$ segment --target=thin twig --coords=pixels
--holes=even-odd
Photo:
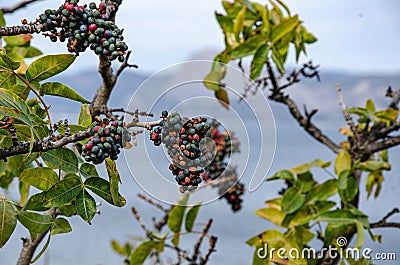
[[[191,258],[191,264],[194,265],[195,265],[199,255],[200,251],[200,247],[202,242],[204,238],[207,234],[212,224],[213,219],[209,219],[209,220],[204,227],[204,228],[201,235],[196,242],[196,243],[194,246],[193,254]]]
[[[400,213],[400,212],[399,208],[395,208],[390,212],[378,222],[370,224],[370,228],[378,228],[387,227],[400,228],[400,223],[391,222],[387,222],[387,219],[394,215],[395,214]]]
[[[155,201],[143,194],[138,194],[138,197],[148,203],[154,206],[162,211],[166,213],[170,211],[164,207],[164,206],[159,203]]]
[[[40,0],[25,0],[27,1],[22,1],[19,3],[18,3],[11,7],[7,8],[1,8],[3,14],[7,14],[12,13],[20,9],[25,7],[31,3],[33,3]]]

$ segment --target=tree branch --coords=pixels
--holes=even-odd
[[[80,141],[92,136],[91,130],[87,129],[89,130],[82,131],[70,136],[61,139],[57,141],[52,141],[49,139],[45,139],[34,142],[31,152],[44,152],[55,149],[61,148],[68,144]],[[26,154],[30,153],[30,142],[23,142],[16,146],[0,148],[0,160],[4,160],[8,157],[21,154]]]
[[[107,57],[103,55],[99,55],[99,64],[98,71],[100,74],[102,79],[102,83],[95,93],[94,97],[91,103],[90,108],[92,116],[95,116],[104,113],[108,112],[107,104],[110,97],[111,93],[115,86],[118,77],[121,73],[126,67],[132,67],[127,62],[128,57],[129,59],[130,52],[128,52],[128,55],[124,62],[118,70],[116,74],[113,74],[113,71],[111,67],[111,63]],[[115,21],[115,17],[122,0],[106,0],[107,9],[107,13],[111,21]]]
[[[396,136],[396,137],[389,138],[389,139],[378,142],[373,142],[369,144],[366,147],[366,156],[368,156],[374,153],[390,148],[396,146],[400,144],[400,136]]]
[[[26,24],[28,25],[24,25],[5,27],[0,27],[0,37],[7,36],[13,36],[22,34],[35,33],[39,33],[42,31],[43,27],[43,25],[41,24]]]
[[[7,14],[12,13],[20,9],[25,7],[31,3],[33,3],[40,0],[25,0],[27,1],[22,1],[19,3],[18,3],[11,7],[7,8],[1,8],[3,14]]]
[[[390,212],[378,222],[370,224],[370,228],[381,228],[385,227],[400,228],[400,223],[390,222],[386,222],[388,221],[386,220],[395,214],[400,213],[400,210],[397,208],[395,208]]]
[[[325,145],[335,153],[339,153],[341,151],[341,147],[334,142],[327,136],[323,134],[321,130],[315,125],[311,122],[311,118],[314,113],[305,117],[300,111],[297,105],[288,95],[284,95],[283,90],[288,86],[286,85],[282,87],[279,86],[278,81],[275,76],[275,74],[269,61],[267,61],[267,69],[272,86],[271,90],[271,94],[269,95],[269,99],[278,102],[285,104],[288,108],[293,118],[297,121],[299,125],[305,129],[305,131],[315,139]],[[311,77],[318,76],[318,74],[310,74]],[[294,80],[297,80],[297,76],[295,76]],[[314,70],[316,67],[310,68]],[[309,67],[307,64],[305,67]]]

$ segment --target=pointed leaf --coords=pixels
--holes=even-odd
[[[153,248],[155,247],[156,243],[155,241],[148,241],[144,242],[135,249],[130,258],[130,262],[129,265],[140,265],[144,264],[144,262],[149,255]]]
[[[289,182],[293,182],[295,180],[294,176],[292,172],[288,170],[281,170],[277,172],[276,172],[273,176],[267,179],[266,180],[266,181],[270,181],[279,179],[288,180]]]
[[[78,195],[77,195],[75,203],[77,213],[81,218],[90,224],[91,221],[97,212],[96,203],[93,197],[84,189],[82,189]]]
[[[215,96],[219,101],[222,106],[226,109],[229,110],[229,99],[227,91],[224,89],[220,88],[219,90],[215,91]]]
[[[246,13],[246,6],[243,6],[242,8],[236,17],[233,27],[233,30],[236,36],[236,39],[239,40],[239,36],[242,31],[243,31],[244,22]]]
[[[80,170],[80,172],[84,178],[95,177],[99,177],[96,167],[93,164],[89,163],[83,163],[80,167],[79,172]]]
[[[67,148],[62,148],[58,150],[52,150],[42,153],[41,155],[43,159],[56,167],[61,169],[61,170],[66,172],[77,173],[78,171],[78,159],[75,154],[71,149]]]
[[[365,232],[364,227],[361,223],[357,221],[355,224],[356,224],[357,234],[357,240],[355,246],[355,247],[360,249],[362,246],[364,242],[365,238]]]
[[[298,18],[298,15],[294,15],[296,16],[291,17],[279,24],[272,28],[271,35],[271,43],[275,44],[277,42],[287,34],[291,33],[296,27],[300,22]]]
[[[317,201],[324,201],[338,192],[338,187],[337,180],[333,179],[329,179],[331,180],[328,180],[323,183],[315,185],[312,190],[308,193],[307,199],[307,203],[312,204]]]
[[[34,81],[38,82],[44,80],[57,74],[67,69],[75,60],[76,56],[69,54],[59,54],[57,55],[47,55],[39,58],[31,63],[26,72],[26,76],[29,82]]]
[[[120,177],[120,176],[117,170],[115,161],[109,158],[105,158],[107,172],[109,177],[110,189],[113,202],[113,204],[116,204],[118,202],[119,182],[121,182]]]
[[[188,198],[188,195],[184,195],[186,196],[179,202],[179,204],[174,206],[171,211],[168,218],[167,224],[171,231],[175,233],[179,233],[181,231],[181,227],[183,222],[184,215],[187,207],[186,206]]]
[[[83,127],[89,127],[92,122],[92,118],[90,112],[89,106],[86,104],[82,104],[81,107],[80,113],[78,119],[78,125],[79,125]]]
[[[252,61],[251,66],[250,78],[254,80],[255,79],[259,77],[264,66],[268,58],[269,50],[270,52],[270,47],[269,43],[265,43],[260,46],[254,56]]]
[[[84,98],[71,88],[61,83],[57,82],[46,82],[40,86],[40,94],[43,95],[49,95],[61,97],[65,98],[84,103],[89,103],[91,102]]]
[[[48,209],[49,209],[49,207],[45,207],[43,206],[43,202],[45,199],[45,192],[41,192],[30,197],[29,199],[23,208],[25,210],[40,211],[44,211]]]
[[[12,234],[16,226],[17,222],[17,214],[12,205],[6,198],[0,198],[0,248],[2,248],[6,243]]]
[[[52,223],[51,228],[50,234],[53,235],[59,234],[68,233],[72,231],[72,228],[69,223],[65,218],[60,218],[62,217],[55,219],[56,220]]]
[[[329,223],[329,224],[337,226],[354,224],[356,219],[355,218],[354,214],[347,210],[341,209],[323,213],[317,217],[316,221],[325,222]]]
[[[13,72],[11,71],[16,70],[20,67],[21,63],[10,58],[6,53],[4,49],[1,49],[0,52],[0,72],[6,71],[7,72]]]
[[[258,49],[264,42],[264,37],[259,35],[257,35],[250,38],[246,41],[240,44],[231,51],[230,55],[232,60],[237,59],[238,59],[251,55],[255,54]]]
[[[343,149],[338,155],[335,161],[335,174],[338,175],[343,171],[346,170],[350,170],[352,166],[352,162],[351,157],[347,149]]]
[[[282,200],[282,205],[281,205],[283,213],[288,214],[292,213],[298,210],[303,205],[305,201],[305,196],[300,192],[302,191],[294,187],[290,187],[285,193]]]
[[[187,212],[185,222],[185,227],[187,232],[191,232],[197,216],[201,206],[201,204],[198,204],[194,206]]]
[[[65,178],[59,182],[47,191],[45,195],[45,199],[42,204],[46,207],[54,207],[61,206],[73,200],[77,196],[79,192],[82,188],[82,184],[81,180],[78,176],[71,174],[69,177]]]
[[[343,202],[344,201],[351,201],[356,195],[358,191],[357,184],[355,178],[351,175],[349,170],[345,170],[340,173],[338,181],[338,188],[339,194]]]
[[[57,175],[52,169],[44,167],[38,167],[36,168],[29,168],[24,170],[21,174],[19,178],[20,181],[23,182],[27,183],[43,191],[46,191],[58,182],[58,177]]]
[[[35,233],[40,233],[44,232],[49,229],[53,221],[53,219],[51,215],[43,215],[36,213],[33,212],[19,211],[17,215],[20,222],[23,226],[27,228],[30,232]]]
[[[84,186],[102,198],[109,203],[118,207],[123,207],[126,203],[126,199],[119,194],[118,195],[118,201],[115,205],[113,202],[111,193],[110,188],[110,183],[106,180],[101,178],[95,177],[90,177],[84,182]]]
[[[276,225],[279,226],[283,225],[282,224],[282,222],[285,217],[285,215],[282,211],[272,208],[263,208],[255,211],[255,214],[260,217],[270,221]]]

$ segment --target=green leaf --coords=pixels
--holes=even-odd
[[[323,213],[317,217],[316,221],[322,222],[326,222],[332,225],[338,226],[345,225],[350,225],[354,224],[356,219],[355,215],[350,212],[350,211],[342,209],[338,209],[338,210],[331,211]]]
[[[96,204],[96,203],[93,197],[84,189],[82,189],[78,195],[77,195],[75,204],[78,215],[84,220],[90,224],[91,221],[94,217],[97,211]]]
[[[16,226],[17,222],[17,214],[11,203],[5,198],[0,198],[0,248],[4,248],[3,247],[6,243],[12,234]]]
[[[298,174],[297,179],[294,184],[294,186],[298,188],[301,192],[305,193],[308,192],[313,189],[315,182],[313,178],[313,176],[310,171],[305,172],[300,174]]]
[[[323,201],[334,195],[338,192],[338,184],[337,180],[333,179],[331,179],[319,184],[315,185],[312,190],[308,193],[307,199],[307,203],[312,204],[317,201]]]
[[[45,200],[45,192],[41,192],[30,197],[29,199],[23,208],[25,210],[40,211],[44,211],[48,209],[49,209],[49,207],[45,207],[42,205],[44,200]]]
[[[18,219],[23,226],[27,228],[30,232],[35,233],[41,233],[47,231],[50,227],[53,221],[53,219],[51,215],[43,215],[36,213],[32,212],[20,211],[17,213]]]
[[[307,228],[303,226],[298,226],[294,228],[295,232],[295,237],[296,241],[297,241],[304,245],[311,241],[315,236],[315,234],[313,233]]]
[[[46,207],[54,207],[61,206],[73,200],[77,196],[79,192],[82,188],[82,183],[79,177],[75,175],[72,175],[66,178],[65,178],[56,184],[45,193],[45,199],[42,204]]]
[[[28,34],[19,34],[21,35],[12,36],[8,36],[4,37],[5,42],[10,46],[23,46],[28,44],[28,46],[31,39],[32,39],[32,35]]]
[[[173,236],[172,240],[171,241],[174,246],[178,246],[180,241],[180,233],[175,233]]]
[[[86,104],[82,104],[78,119],[78,125],[83,126],[81,127],[86,127],[90,126],[92,122],[92,118],[90,112],[89,106]]]
[[[20,67],[21,63],[12,59],[8,56],[4,50],[5,49],[0,49],[0,72],[12,72],[13,70],[17,70]],[[15,73],[11,73],[13,74]]]
[[[338,184],[339,194],[342,200],[342,201],[346,201],[348,202],[352,200],[356,195],[358,191],[356,180],[349,170],[345,170],[340,173],[338,180]]]
[[[59,234],[68,233],[72,231],[72,228],[69,223],[66,219],[59,217],[61,218],[54,219],[56,220],[52,223],[51,228],[50,234],[53,235]]]
[[[191,232],[193,228],[195,221],[201,206],[201,204],[197,204],[190,208],[191,209],[187,212],[185,220],[185,227],[187,232]]]
[[[69,54],[60,54],[58,55],[47,55],[39,58],[31,63],[26,72],[26,76],[29,82],[34,81],[38,82],[44,80],[57,74],[67,69],[75,60],[76,56]]]
[[[30,92],[30,89],[25,85],[18,84],[14,84],[10,86],[7,86],[6,89],[10,91],[20,97],[21,99],[26,100]]]
[[[105,159],[106,165],[106,167],[109,178],[110,188],[113,204],[117,204],[118,202],[118,196],[119,188],[118,186],[121,181],[120,176],[116,167],[116,165],[115,161],[110,159],[111,158],[107,158]]]
[[[130,262],[129,265],[142,265],[146,259],[149,255],[152,250],[156,245],[156,242],[154,241],[147,241],[145,242],[144,242],[135,249],[130,258]]]
[[[96,167],[93,164],[89,163],[83,163],[80,167],[80,172],[84,178],[95,177],[99,177]]]
[[[293,182],[295,180],[294,176],[292,172],[288,170],[281,170],[277,172],[276,172],[273,176],[267,179],[266,180],[266,181],[270,181],[279,179],[288,180],[289,182]]]
[[[174,206],[171,211],[168,218],[167,224],[171,231],[175,233],[179,233],[181,231],[181,227],[182,225],[187,203],[188,199],[188,195],[185,195],[183,199],[179,202],[179,204]]]
[[[250,38],[246,41],[240,44],[231,51],[230,56],[232,60],[237,59],[238,59],[251,55],[255,54],[258,49],[264,42],[264,37],[259,35],[257,35]]]
[[[40,50],[34,47],[30,46],[29,46],[27,51],[25,55],[25,58],[31,58],[39,56],[43,54]]]
[[[260,217],[270,221],[276,225],[279,226],[281,226],[284,219],[286,215],[281,211],[273,208],[263,208],[255,211],[255,214]]]
[[[226,73],[226,63],[228,63],[230,59],[228,54],[225,52],[218,54],[214,59],[213,65],[211,70],[204,79],[203,82],[206,87],[211,90],[218,91],[220,88],[221,83],[220,85],[221,80],[225,77]]]
[[[0,27],[5,27],[6,25],[5,18],[4,20],[4,15],[2,10],[0,10]]]
[[[285,60],[281,54],[280,54],[278,49],[274,47],[272,47],[272,59],[280,73],[283,74],[285,72],[285,68],[284,66]]]
[[[121,255],[125,255],[125,250],[117,241],[113,240],[111,242],[112,249],[117,253]]]
[[[66,204],[62,206],[58,207],[62,215],[69,217],[73,216],[73,215],[77,214],[76,210],[76,206],[71,203],[67,203],[69,204]]]
[[[90,103],[90,101],[84,98],[71,88],[61,83],[57,82],[46,82],[40,86],[40,94],[43,95],[49,95],[61,97],[65,98],[84,103]]]
[[[251,65],[250,78],[254,80],[259,77],[264,66],[268,58],[269,50],[270,52],[270,47],[269,43],[264,43],[259,47],[254,56]]]
[[[300,23],[299,18],[298,20],[298,15],[294,15],[296,16],[291,17],[284,21],[273,27],[272,27],[270,40],[271,38],[271,43],[274,44],[276,43],[286,35],[292,32]]]
[[[58,182],[58,177],[57,175],[52,169],[44,167],[38,167],[36,168],[29,168],[24,170],[21,174],[19,178],[20,181],[23,182],[27,183],[43,191],[46,191]]]
[[[235,34],[237,40],[239,41],[240,37],[239,37],[241,32],[243,31],[244,22],[246,13],[246,6],[243,6],[240,11],[236,17],[235,21],[233,25],[233,31]]]
[[[294,187],[290,187],[285,193],[282,200],[282,205],[281,205],[283,213],[288,214],[292,213],[298,210],[304,204],[305,200],[305,195],[302,194],[300,190]]]
[[[26,203],[28,199],[29,195],[30,185],[28,183],[20,182],[19,183],[20,202],[20,205],[22,205]]]
[[[329,161],[324,161],[320,159],[316,159],[308,163],[302,164],[292,168],[290,171],[294,174],[300,174],[304,173],[308,171],[312,168],[325,168],[330,166],[331,162]]]
[[[382,161],[374,160],[369,160],[364,162],[358,163],[354,166],[358,169],[359,169],[372,172],[382,170],[390,170],[391,168],[391,167],[390,163]]]
[[[25,101],[12,92],[2,88],[0,88],[0,115],[8,116],[19,120],[30,127],[32,142],[33,143],[34,138],[33,131],[33,127],[35,123],[35,119],[30,112],[29,107],[26,105]]]
[[[356,223],[355,221],[357,232],[357,240],[355,246],[356,248],[360,249],[362,246],[364,242],[365,238],[365,232],[363,224],[357,221]]]
[[[118,200],[116,204],[113,203],[112,197],[110,189],[110,183],[106,180],[101,178],[95,177],[90,177],[84,182],[84,186],[102,198],[109,203],[118,207],[123,207],[126,203],[126,201],[124,197],[123,197],[119,194]]]
[[[227,110],[229,110],[229,103],[230,105],[228,94],[226,90],[222,88],[218,89],[220,90],[215,91],[215,96],[219,101],[222,106]]]
[[[61,169],[61,170],[66,172],[77,173],[78,171],[78,159],[75,154],[71,149],[67,148],[62,148],[58,150],[52,150],[42,153],[41,155],[43,159],[56,167]]]
[[[352,166],[352,162],[351,157],[348,151],[344,148],[338,155],[336,159],[335,160],[335,166],[334,164],[335,170],[335,174],[338,175],[343,171],[346,170],[350,170]]]

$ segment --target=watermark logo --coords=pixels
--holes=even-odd
[[[282,248],[269,247],[267,243],[257,249],[256,253],[259,259],[278,260],[312,260],[319,259],[326,257],[333,259],[353,259],[357,260],[361,259],[370,260],[382,260],[380,261],[389,260],[396,260],[397,256],[395,252],[375,252],[370,248],[357,248],[347,247],[347,237],[339,236],[336,241],[337,247],[331,245],[318,250],[308,247],[302,249],[292,248]]]

